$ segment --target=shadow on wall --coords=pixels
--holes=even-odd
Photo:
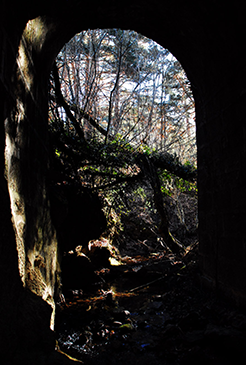
[[[57,286],[56,295],[59,295],[73,289],[84,288],[88,283],[88,277],[92,280],[96,280],[92,264],[86,255],[77,255],[75,249],[78,245],[82,248],[87,249],[90,240],[98,238],[106,230],[107,222],[102,210],[101,202],[97,194],[89,192],[81,192],[74,186],[57,185],[52,187],[50,196],[51,206],[51,214],[53,223],[56,229],[58,241],[59,261],[60,268],[58,270]]]
[[[59,250],[61,254],[75,249],[79,245],[85,247],[90,240],[98,238],[106,228],[107,222],[102,210],[101,202],[97,194],[89,192],[80,192],[75,187],[57,185],[51,189],[51,212],[52,220],[57,232]]]

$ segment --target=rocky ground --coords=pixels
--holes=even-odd
[[[240,312],[221,299],[206,291],[201,285],[198,263],[198,243],[196,233],[196,215],[195,202],[184,196],[180,208],[172,207],[169,200],[169,215],[174,214],[171,220],[173,234],[187,246],[186,252],[182,257],[172,254],[159,236],[152,218],[141,210],[138,217],[130,215],[124,222],[125,229],[118,241],[119,255],[107,265],[108,259],[104,254],[104,265],[94,265],[93,279],[87,278],[87,285],[82,288],[76,288],[66,292],[64,300],[60,300],[57,306],[56,330],[59,348],[63,351],[87,364],[115,364],[188,365],[198,364],[220,365],[243,364],[246,360],[246,315]],[[184,223],[178,214],[174,215],[175,209],[181,209],[189,212]]]

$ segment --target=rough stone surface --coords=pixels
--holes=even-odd
[[[0,134],[1,166],[0,187],[1,191],[0,224],[0,269],[1,291],[1,337],[6,339],[0,345],[3,350],[15,323],[16,314],[20,310],[27,321],[33,321],[26,333],[36,344],[33,348],[46,349],[44,338],[33,330],[39,322],[39,315],[45,319],[41,321],[39,332],[45,334],[51,311],[40,312],[42,305],[37,303],[44,300],[54,307],[52,296],[54,289],[57,248],[55,231],[50,223],[49,206],[45,177],[48,167],[47,140],[47,82],[53,61],[63,44],[76,33],[84,29],[116,27],[135,30],[153,39],[171,51],[182,64],[191,82],[196,104],[198,158],[200,263],[205,282],[225,294],[239,305],[246,306],[246,244],[245,219],[246,200],[245,179],[246,130],[245,115],[246,96],[245,87],[245,31],[244,3],[237,1],[230,3],[198,2],[192,6],[185,2],[147,1],[133,0],[122,3],[113,1],[86,3],[82,1],[44,1],[40,3],[24,1],[19,3],[2,0],[0,7],[0,115],[1,119]],[[33,317],[30,313],[30,295],[28,290],[32,291],[36,298],[32,304]],[[16,293],[20,293],[21,302],[15,301]],[[25,325],[24,321],[18,324],[20,332]],[[12,225],[10,219],[10,205],[12,209]],[[13,363],[10,358],[7,363]]]

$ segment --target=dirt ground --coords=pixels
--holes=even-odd
[[[198,365],[222,365],[243,364],[246,360],[246,315],[236,309],[201,286],[200,273],[198,263],[198,253],[197,222],[195,202],[184,197],[179,197],[182,201],[181,209],[190,211],[184,223],[175,213],[176,206],[172,207],[169,200],[169,215],[173,214],[171,221],[173,233],[188,248],[183,256],[173,255],[161,240],[152,218],[140,210],[138,218],[129,216],[125,221],[125,229],[118,242],[121,258],[95,270],[93,280],[89,280],[86,287],[71,290],[57,305],[56,330],[59,348],[63,351],[87,364],[128,365],[146,364],[157,365]]]

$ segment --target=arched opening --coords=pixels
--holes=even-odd
[[[49,122],[53,145],[52,187],[53,195],[53,216],[57,230],[61,256],[61,274],[62,280],[58,302],[56,329],[61,349],[85,361],[86,356],[95,356],[103,347],[118,344],[120,349],[131,337],[131,332],[135,332],[133,348],[140,350],[153,342],[158,321],[166,327],[166,321],[172,315],[162,303],[163,294],[173,299],[178,289],[173,278],[188,266],[189,260],[195,263],[195,255],[190,259],[186,254],[197,248],[198,238],[196,171],[196,150],[194,101],[187,77],[180,64],[169,51],[136,32],[117,29],[88,30],[76,35],[59,53],[51,76]],[[173,284],[169,288],[164,284],[171,268]],[[102,209],[106,218],[107,226],[103,225]],[[152,328],[153,334],[145,332],[148,325]],[[166,227],[170,235],[169,242],[165,236]],[[148,308],[147,315],[141,307]]]
[[[243,49],[245,33],[243,15],[240,5],[217,7],[209,3],[199,4],[155,2],[155,4],[133,0],[124,4],[108,1],[102,3],[96,0],[85,7],[84,2],[76,1],[45,4],[30,4],[26,13],[17,11],[10,0],[1,13],[1,70],[0,74],[2,97],[1,102],[2,132],[8,143],[6,150],[5,140],[1,137],[2,169],[1,193],[3,197],[1,208],[1,226],[4,240],[0,239],[1,250],[2,316],[1,328],[2,350],[9,363],[24,362],[32,363],[38,353],[41,364],[43,357],[48,358],[47,363],[62,363],[61,354],[52,352],[55,346],[53,333],[49,329],[51,309],[49,304],[53,305],[53,292],[55,277],[57,248],[53,229],[50,224],[49,206],[45,180],[47,169],[47,80],[56,54],[68,39],[82,29],[92,28],[118,27],[137,30],[167,47],[181,62],[189,76],[196,101],[197,137],[199,168],[199,249],[202,282],[224,294],[235,303],[245,306],[245,177],[244,165],[245,155],[245,108],[244,53]],[[214,362],[204,359],[204,347],[194,346],[195,331],[201,328],[199,344],[211,344],[215,339],[224,345],[219,363],[228,362],[228,355],[239,354],[238,347],[229,346],[231,335],[236,336],[240,351],[243,343],[234,328],[241,328],[235,315],[227,316],[234,331],[228,331],[228,323],[221,328],[221,320],[211,325],[207,318],[226,317],[225,312],[217,311],[218,317],[211,309],[211,305],[204,299],[198,312],[204,322],[197,321],[196,314],[187,318],[182,324],[172,321],[166,329],[171,331],[162,333],[167,348],[170,344],[167,339],[171,333],[179,339],[185,331],[186,340],[191,340],[191,352],[183,362]],[[12,222],[9,200],[11,200]],[[9,344],[16,350],[11,352]]]

